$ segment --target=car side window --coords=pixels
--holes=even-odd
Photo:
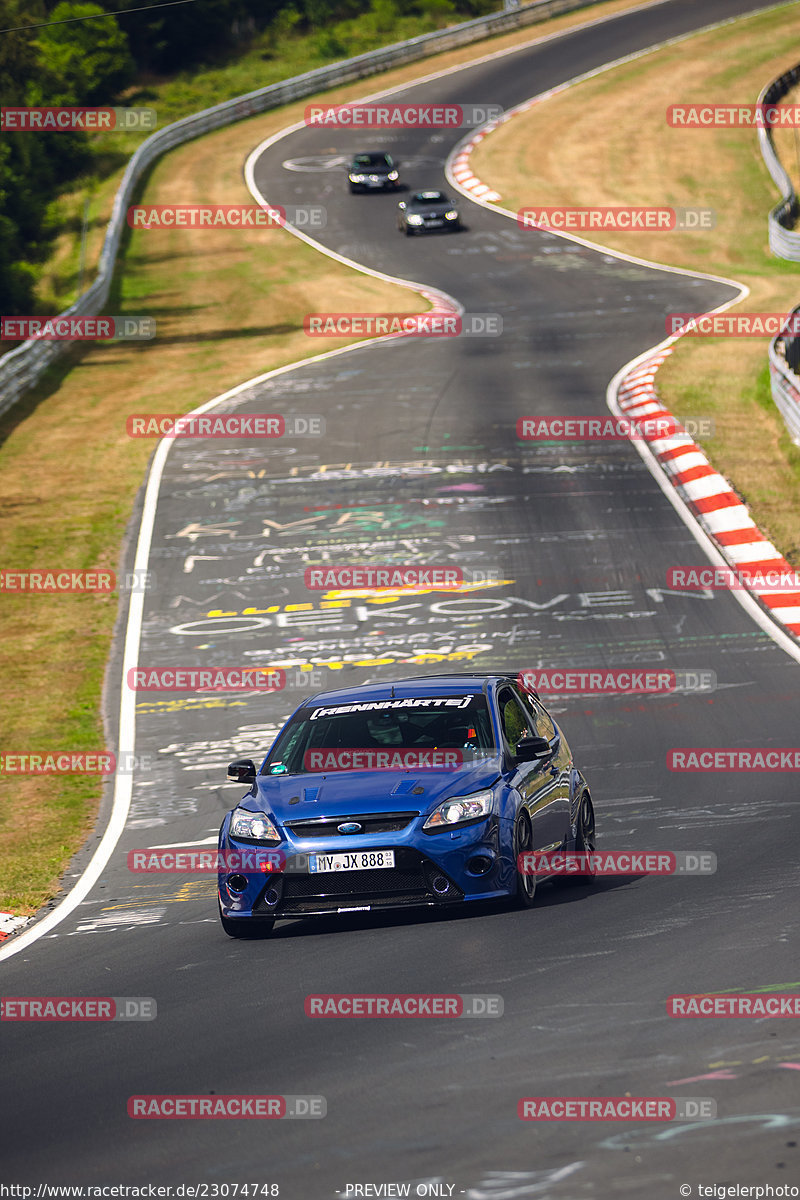
[[[520,740],[531,735],[531,730],[523,707],[520,701],[510,688],[504,688],[498,698],[498,702],[503,733],[509,748],[513,751]]]
[[[521,698],[534,732],[535,736],[543,737],[551,742],[555,736],[555,726],[549,715],[541,703],[530,693],[515,685],[514,690]]]

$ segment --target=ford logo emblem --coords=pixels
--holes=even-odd
[[[362,831],[362,824],[356,822],[346,822],[341,824],[337,828],[339,833],[344,834],[354,834]]]

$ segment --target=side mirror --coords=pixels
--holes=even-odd
[[[401,200],[398,204],[398,208],[402,210],[404,210],[407,206],[406,202]]]
[[[239,759],[229,764],[227,771],[227,779],[232,782],[248,783],[253,784],[256,778],[256,767],[252,760],[246,759]]]
[[[551,756],[552,750],[550,743],[546,738],[538,737],[527,737],[519,740],[515,748],[515,761],[520,762],[528,762],[545,759]]]

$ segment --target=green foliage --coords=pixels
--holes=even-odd
[[[454,0],[418,0],[418,7],[423,17],[428,18],[435,28],[443,27],[455,21],[457,10]]]
[[[31,90],[47,91],[50,104],[104,104],[134,80],[136,68],[128,47],[127,39],[113,16],[105,15],[101,6],[94,3],[76,3],[71,0],[62,0],[51,13],[51,21],[69,24],[54,24],[37,31],[35,46],[43,75],[39,84],[32,83]],[[93,19],[74,20],[81,17]]]
[[[398,7],[394,0],[371,0],[369,13],[367,19],[372,29],[379,33],[385,33],[394,28],[400,15]]]
[[[132,80],[135,68],[124,36],[113,19],[97,4],[60,2],[49,16],[52,21],[67,20],[75,16],[94,16],[98,19],[28,30],[49,18],[41,0],[0,0],[0,27],[13,30],[0,36],[0,93],[6,106],[75,106],[112,102],[117,90]],[[92,159],[87,134],[78,130],[61,132],[5,132],[0,143],[0,311],[9,315],[34,312],[34,291],[38,265],[45,258],[55,231],[47,217],[49,205],[60,187],[86,169]]]
[[[313,48],[322,58],[336,60],[348,57],[350,52],[347,42],[342,39],[336,27],[325,29],[313,36],[312,42]]]

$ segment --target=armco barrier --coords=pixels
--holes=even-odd
[[[796,373],[800,367],[800,336],[777,337],[770,343],[769,352],[770,377],[772,397],[783,418],[792,441],[795,445],[800,446],[800,376]],[[800,304],[792,312],[791,316],[800,313]]]
[[[149,136],[131,157],[116,194],[99,261],[96,281],[63,315],[100,315],[108,300],[119,244],[136,184],[148,167],[166,151],[201,135],[257,114],[346,83],[491,36],[541,21],[552,16],[592,6],[599,0],[536,0],[511,11],[493,14],[401,42],[317,69],[216,105],[173,123]],[[72,345],[68,342],[29,340],[0,358],[0,414],[7,410],[37,381],[52,361]],[[482,102],[491,103],[491,97],[479,97]]]
[[[793,228],[800,214],[800,203],[792,183],[775,150],[771,129],[766,124],[758,129],[759,144],[765,164],[782,197],[781,202],[768,214],[769,246],[777,257],[800,263],[800,232]],[[772,397],[782,417],[793,442],[800,447],[800,378],[796,372],[800,369],[800,340],[797,336],[774,338],[769,347],[769,366]],[[758,105],[777,104],[800,80],[800,65],[796,65],[766,86],[758,98]],[[800,311],[799,305],[792,315]]]
[[[800,204],[788,174],[781,163],[775,150],[771,129],[767,125],[758,127],[759,146],[766,166],[782,197],[781,201],[770,213],[768,218],[769,244],[776,256],[792,261],[800,261],[800,232],[793,231],[793,226],[800,212]],[[800,64],[786,72],[768,85],[759,96],[757,105],[777,104],[800,80]]]

